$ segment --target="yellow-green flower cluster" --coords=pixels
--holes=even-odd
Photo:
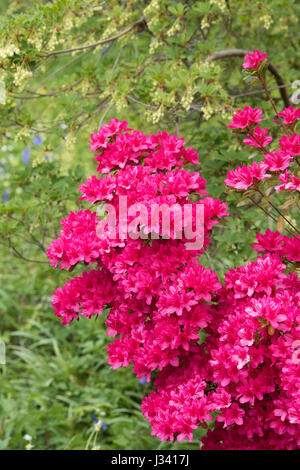
[[[178,18],[173,24],[170,29],[166,33],[168,37],[171,37],[175,35],[176,33],[176,32],[180,31],[181,28],[180,21]]]
[[[181,99],[181,103],[184,109],[187,111],[189,110],[191,105],[193,101],[193,96],[195,92],[195,89],[191,86],[187,86],[186,90]]]
[[[264,28],[268,30],[272,24],[273,23],[273,19],[272,18],[269,14],[267,14],[263,15],[260,19],[261,23],[262,23]]]
[[[161,104],[159,108],[156,110],[155,111],[151,110],[147,110],[145,113],[145,115],[146,119],[154,124],[158,123],[163,117],[164,115],[164,106]]]
[[[19,67],[18,65],[14,74],[14,84],[17,86],[22,90],[27,80],[32,76],[32,72],[28,70],[21,65]]]
[[[223,13],[226,9],[226,4],[225,0],[210,0],[210,4],[212,5],[216,5]]]
[[[12,57],[15,54],[19,54],[20,52],[20,51],[19,47],[12,43],[10,43],[5,46],[0,48],[0,58],[4,59],[8,57]]]

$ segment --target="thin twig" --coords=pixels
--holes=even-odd
[[[267,200],[268,204],[286,221],[299,235],[300,233],[297,229],[284,215],[270,200]],[[257,190],[264,198],[265,196],[258,188]]]
[[[103,39],[91,44],[67,49],[54,51],[47,53],[44,54],[43,57],[47,58],[51,56],[69,53],[87,49],[93,49],[100,45],[102,45],[118,39],[123,36],[129,32],[137,26],[143,24],[145,21],[143,17],[138,20],[119,33],[115,35],[105,39]]]
[[[46,261],[40,260],[36,260],[30,259],[22,255],[12,244],[10,240],[8,240],[9,244],[9,246],[14,252],[15,253],[14,256],[28,262],[32,262],[39,263],[48,264],[48,262]]]
[[[12,94],[13,97],[18,99],[27,100],[37,99],[47,97],[53,97],[59,95],[59,94],[72,89],[80,83],[81,83],[83,79],[81,79],[83,78],[79,79],[73,83],[65,87],[55,91],[44,94],[37,93],[33,91],[27,90],[26,89],[27,93],[31,94],[33,96],[26,96],[22,95]]]
[[[85,51],[84,53],[71,59],[71,60],[64,64],[49,75],[35,88],[35,91],[42,87],[50,78],[52,78],[58,73],[68,67],[76,61],[80,59],[84,56],[90,52],[91,51]]]
[[[113,102],[109,103],[104,112],[99,122],[98,127],[98,133],[100,129],[106,116],[113,106]]]
[[[262,87],[262,89],[250,91],[236,95],[228,95],[228,97],[232,99],[248,96],[264,93],[265,93],[265,91]],[[277,90],[283,88],[287,88],[292,86],[292,83],[288,83],[290,84],[280,85],[282,86],[273,87],[269,88],[269,91]]]
[[[17,217],[13,216],[14,215],[9,215],[9,219],[10,218],[20,223],[29,229],[29,233],[31,237],[35,242],[38,247],[44,252],[45,252],[45,248],[41,242],[31,233],[30,229],[30,225],[26,223],[22,220]]]
[[[145,103],[130,95],[126,95],[126,98],[138,104],[142,105],[147,108],[150,109],[157,110],[158,108],[159,107],[155,106]]]

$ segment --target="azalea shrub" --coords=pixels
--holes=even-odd
[[[161,132],[151,135],[128,128],[128,123],[114,119],[91,135],[91,149],[98,163],[97,173],[79,186],[81,197],[96,208],[72,212],[63,220],[59,238],[52,242],[47,252],[51,265],[71,271],[79,263],[85,264],[85,271],[57,289],[53,297],[54,314],[66,324],[83,317],[90,318],[105,312],[107,332],[113,339],[108,348],[108,362],[113,369],[131,366],[138,379],[144,378],[154,386],[151,393],[142,400],[142,412],[151,425],[153,434],[161,440],[193,440],[193,431],[199,426],[208,430],[202,442],[202,449],[300,449],[300,443],[300,301],[300,283],[297,273],[300,261],[300,239],[297,224],[300,184],[299,172],[300,138],[296,131],[300,118],[300,110],[292,107],[279,111],[268,90],[265,74],[268,55],[257,50],[246,55],[243,65],[248,78],[261,84],[267,94],[274,117],[271,129],[263,126],[263,110],[246,106],[235,113],[228,127],[254,159],[252,165],[242,165],[229,171],[224,182],[229,190],[241,194],[241,204],[259,207],[278,230],[257,234],[257,242],[253,244],[253,255],[258,252],[257,258],[226,272],[222,283],[214,271],[201,265],[201,260],[214,235],[214,227],[229,215],[227,204],[207,194],[205,179],[199,174],[199,154],[180,137]],[[133,205],[149,208],[160,204],[168,211],[172,206],[181,209],[186,205],[192,206],[191,225],[195,227],[198,206],[204,208],[203,244],[195,250],[187,249],[187,238],[177,236],[174,218],[173,228],[167,237],[161,220],[149,228],[147,215],[140,216],[136,224],[129,207]],[[100,209],[108,202],[115,214],[113,231],[110,224],[104,236],[99,236],[99,227],[103,228],[107,221]],[[127,197],[126,216],[131,223],[127,236],[122,233],[120,198]]]

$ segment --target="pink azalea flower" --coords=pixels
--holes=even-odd
[[[266,154],[265,157],[264,161],[266,164],[269,171],[281,171],[286,169],[289,165],[292,157],[288,154],[281,150],[276,150],[276,151]]]
[[[229,426],[233,424],[242,425],[243,423],[243,416],[246,412],[240,407],[239,407],[237,403],[233,403],[230,407],[225,409],[222,414],[217,415],[217,418],[216,418],[218,422],[223,422],[224,424],[224,428]]]
[[[265,234],[256,234],[256,236],[258,243],[255,243],[252,245],[253,249],[259,252],[267,251],[272,252],[280,252],[282,248],[282,243],[284,239],[284,237],[280,235],[279,231],[273,232],[269,230],[271,229],[266,229],[266,230]]]
[[[275,190],[285,190],[296,191],[300,192],[300,178],[298,178],[292,173],[287,170],[284,173],[280,174],[278,178],[283,184],[275,186]]]
[[[295,109],[291,106],[290,106],[286,108],[282,112],[278,113],[279,116],[283,118],[283,123],[287,125],[291,125],[292,124],[298,119],[300,119],[300,108],[296,109]]]
[[[238,166],[235,170],[230,170],[227,175],[227,177],[224,181],[225,185],[241,190],[246,190],[254,184],[255,180],[260,181],[265,178],[272,176],[266,173],[267,169],[265,164],[262,162],[258,164],[254,161],[251,166],[244,165],[241,167]]]
[[[279,141],[280,148],[287,154],[291,155],[292,156],[296,156],[300,155],[300,135],[294,133],[291,137],[287,136],[283,136]]]
[[[245,69],[250,69],[252,68],[257,69],[260,63],[266,59],[267,55],[267,53],[262,53],[258,50],[254,50],[253,53],[249,53],[245,55],[244,62],[241,66]]]
[[[252,124],[259,123],[262,121],[261,117],[263,112],[262,111],[262,110],[256,108],[252,108],[248,106],[245,106],[243,110],[239,110],[234,116],[228,128],[232,128],[234,129],[236,128],[243,129],[251,125]]]
[[[247,145],[259,148],[261,147],[265,147],[272,141],[272,137],[267,135],[268,131],[268,128],[262,129],[259,126],[255,127],[253,135],[247,133],[248,137],[248,138],[243,139],[243,142]]]
[[[293,261],[300,262],[300,239],[295,237],[294,238],[290,238],[286,236],[285,235],[282,249],[282,253],[289,261]]]

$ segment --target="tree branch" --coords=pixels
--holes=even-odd
[[[242,93],[235,95],[229,95],[228,94],[229,98],[233,99],[247,96],[254,95],[258,94],[265,93],[265,91],[262,87],[261,89],[249,91],[249,92]],[[293,85],[290,83],[288,84],[269,88],[269,91],[278,90],[278,89],[291,87]]]
[[[70,53],[82,50],[89,49],[93,49],[100,45],[105,44],[118,39],[126,34],[139,25],[145,24],[145,20],[142,16],[140,19],[133,23],[125,29],[119,33],[115,35],[88,45],[80,46],[72,48],[61,50],[53,51],[46,54],[42,56],[46,58],[48,57],[61,54]]]
[[[25,95],[12,94],[13,97],[18,99],[25,100],[40,99],[38,98],[51,97],[57,96],[61,93],[72,90],[75,87],[82,82],[83,78],[81,78],[69,85],[65,86],[65,87],[55,91],[44,94],[38,93],[34,91],[28,90],[24,90],[31,96]]]
[[[12,244],[10,239],[8,239],[9,246],[13,251],[14,253],[12,254],[16,257],[28,262],[40,263],[45,264],[49,264],[48,261],[41,260],[37,260],[26,258],[28,257],[23,256],[23,254],[18,251],[13,244]],[[2,245],[6,246],[5,244],[1,243]]]

